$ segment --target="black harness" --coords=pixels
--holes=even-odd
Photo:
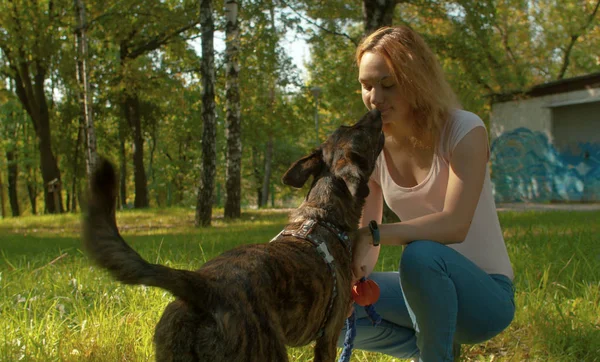
[[[330,316],[334,301],[337,295],[337,276],[335,268],[335,261],[329,250],[325,241],[315,236],[313,232],[317,227],[321,227],[336,235],[339,240],[346,250],[350,252],[349,237],[346,233],[334,225],[328,222],[320,221],[313,219],[306,219],[298,228],[292,229],[285,228],[269,242],[274,242],[278,240],[280,236],[291,236],[308,241],[315,246],[315,249],[324,260],[328,267],[334,280],[332,294],[325,317],[317,334],[317,338],[323,335],[325,325]]]

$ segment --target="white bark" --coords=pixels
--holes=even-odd
[[[82,113],[84,118],[86,139],[86,169],[89,180],[92,172],[96,169],[97,155],[97,145],[93,119],[91,95],[87,65],[88,51],[87,47],[86,30],[87,25],[86,23],[85,6],[82,0],[74,0],[76,14],[76,18],[78,26],[76,31],[78,60],[77,61],[77,77],[80,89],[80,101],[82,109]]]

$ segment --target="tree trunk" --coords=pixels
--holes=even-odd
[[[32,166],[35,161],[30,161],[37,157],[34,144],[35,140],[31,136],[30,128],[27,123],[28,114],[23,113],[24,120],[23,127],[23,139],[26,145],[22,148],[23,156],[23,163],[26,186],[32,212],[32,216],[37,214],[37,194],[36,169]]]
[[[400,2],[399,0],[363,0],[363,12],[364,30],[364,34],[368,35],[383,26],[392,26],[394,11],[396,4]]]
[[[256,204],[258,208],[262,207],[262,179],[260,161],[259,153],[257,147],[253,145],[251,148],[252,154],[252,166],[256,196]]]
[[[270,134],[265,148],[264,171],[262,186],[261,197],[261,206],[266,206],[268,202],[269,195],[270,181],[272,170],[272,165],[273,143],[273,136]]]
[[[88,55],[87,50],[86,27],[87,27],[86,20],[85,8],[83,0],[74,0],[74,4],[78,26],[75,31],[77,42],[77,79],[79,86],[79,98],[82,116],[84,120],[86,137],[86,173],[89,180],[96,167],[97,157],[97,151],[95,131],[93,118],[90,86],[88,76],[87,61]]]
[[[37,193],[36,172],[35,174],[36,169],[32,167],[28,162],[24,162],[25,167],[26,183],[28,195],[29,200],[31,205],[32,215],[37,215]],[[26,135],[25,139],[27,140],[30,138]]]
[[[201,73],[203,90],[202,99],[203,109],[202,113],[203,127],[202,152],[202,165],[201,178],[198,193],[195,220],[196,226],[210,226],[212,216],[213,194],[215,182],[216,166],[216,139],[215,104],[214,84],[215,80],[214,47],[214,25],[212,4],[212,0],[200,0],[200,15],[202,52]]]
[[[2,177],[2,173],[0,170],[0,210],[2,218],[6,218],[5,195],[4,194],[4,186]]]
[[[8,191],[12,214],[15,217],[20,216],[20,209],[18,201],[18,190],[17,186],[18,176],[18,167],[17,162],[16,155],[15,151],[7,151],[6,153],[8,176]]]
[[[27,185],[28,195],[32,211],[32,215],[37,215],[37,197],[36,199],[37,193],[37,188],[30,182],[28,182]]]
[[[174,183],[176,188],[176,196],[175,201],[178,205],[184,201],[184,191],[185,177],[184,173],[180,172],[175,175],[174,179]],[[180,165],[185,165],[187,162],[186,151],[188,148],[190,143],[188,138],[185,143],[180,143],[178,151],[178,161]]]
[[[73,168],[73,174],[71,188],[70,212],[76,212],[77,208],[78,190],[78,178],[79,160],[80,146],[82,142],[84,135],[85,120],[83,119],[83,115],[80,115],[80,125],[75,145],[72,170]],[[91,175],[87,174],[88,180],[90,180],[90,176]]]
[[[226,59],[225,57],[227,78],[226,91],[226,139],[227,143],[226,166],[226,192],[224,214],[225,218],[239,218],[241,214],[241,158],[242,154],[241,131],[240,106],[239,81],[239,46],[238,5],[237,0],[226,0]]]
[[[30,74],[30,66],[23,61],[18,64],[14,64],[14,60],[8,57],[11,62],[11,68],[14,70],[16,87],[16,92],[21,103],[29,115],[38,139],[38,149],[40,156],[40,167],[44,184],[44,195],[46,211],[50,213],[59,213],[63,211],[62,198],[59,191],[57,197],[48,188],[49,183],[56,182],[60,185],[61,177],[52,148],[51,141],[50,120],[46,96],[44,86],[46,71],[39,62],[34,62],[34,75]]]
[[[120,197],[121,209],[125,209],[127,206],[127,187],[126,183],[127,179],[127,163],[125,145],[125,138],[121,129],[119,132],[120,141],[119,148],[119,156],[120,168],[119,177],[120,193]]]
[[[157,130],[158,126],[156,123],[156,120],[152,119],[152,128],[150,152],[148,170],[148,179],[151,186],[155,186],[156,182],[154,168],[154,157],[156,149],[157,143],[158,134]],[[161,206],[160,198],[160,194],[155,190],[154,195],[155,193],[156,206],[160,208]]]
[[[273,139],[273,134],[269,133],[267,142],[265,148],[262,186],[260,192],[260,207],[266,207],[268,203],[270,187],[270,181],[272,170]],[[272,70],[272,74],[269,80],[270,83],[269,88],[269,107],[272,114],[275,114],[275,89],[277,80],[274,71]],[[272,34],[276,37],[275,18],[273,3],[271,2],[270,10],[271,30]],[[270,47],[271,56],[277,57],[275,47],[275,42],[271,42]]]
[[[147,208],[149,205],[148,201],[147,182],[144,163],[144,141],[141,126],[141,122],[140,105],[138,96],[135,94],[126,94],[124,103],[125,117],[127,119],[132,132],[133,142],[134,183],[135,193],[134,204],[134,208]]]

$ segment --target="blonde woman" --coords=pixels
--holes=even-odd
[[[370,192],[363,210],[363,215],[353,252],[353,272],[357,278],[367,275],[381,286],[381,296],[375,307],[384,320],[380,326],[374,327],[358,307],[355,348],[379,352],[400,358],[416,358],[424,362],[453,361],[453,346],[483,342],[498,334],[511,323],[514,313],[513,272],[497,216],[487,165],[489,154],[488,138],[484,124],[477,115],[460,109],[435,56],[420,36],[406,26],[382,28],[363,40],[356,52],[363,101],[368,108],[381,110],[386,142],[369,183]],[[383,248],[405,245],[398,272],[372,272],[379,255],[379,241]],[[371,219],[381,224],[384,199],[402,222],[368,226]]]

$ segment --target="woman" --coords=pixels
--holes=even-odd
[[[382,116],[386,143],[369,183],[370,192],[365,205],[353,252],[353,271],[356,278],[367,276],[378,283],[381,289],[381,296],[375,307],[384,320],[380,326],[373,327],[361,308],[357,308],[357,333],[354,348],[378,352],[401,358],[418,358],[424,362],[453,361],[453,345],[479,343],[496,335],[509,325],[514,315],[513,273],[496,212],[487,164],[489,156],[488,138],[484,124],[476,114],[461,110],[436,58],[420,36],[407,26],[381,28],[361,42],[356,53],[363,100],[368,109],[380,109]],[[402,222],[378,226],[380,243],[386,247],[405,245],[398,272],[372,273],[379,254],[379,246],[374,246],[374,234],[367,225],[372,220],[381,223],[383,199]]]

